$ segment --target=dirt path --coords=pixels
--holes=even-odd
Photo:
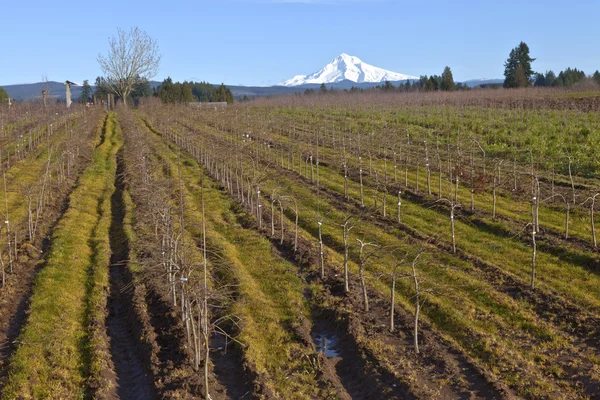
[[[232,341],[223,334],[215,332],[211,337],[210,346],[210,357],[213,364],[213,372],[217,381],[222,388],[212,388],[216,393],[212,393],[213,397],[218,398],[239,399],[253,399],[253,385],[252,378],[248,376],[243,369],[241,355],[238,350],[234,347]],[[217,393],[220,397],[214,397]]]
[[[133,292],[127,263],[129,255],[129,245],[123,227],[125,213],[123,201],[124,184],[123,179],[123,163],[122,154],[120,151],[117,155],[117,177],[115,183],[116,189],[111,199],[112,219],[110,230],[110,245],[111,249],[110,272],[110,294],[108,298],[107,333],[109,337],[111,354],[115,375],[114,380],[115,386],[109,394],[108,398],[131,399],[155,399],[156,395],[151,374],[146,368],[140,356],[136,340],[130,329],[130,324],[128,318],[132,302]]]

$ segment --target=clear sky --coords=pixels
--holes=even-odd
[[[503,64],[512,48],[522,40],[528,44],[534,58],[533,69],[541,72],[551,69],[557,72],[569,66],[582,69],[589,74],[600,68],[600,0],[588,0],[569,2],[550,0],[461,1],[329,0],[243,0],[131,1],[127,0],[73,1],[6,0],[0,6],[0,85],[39,82],[43,74],[56,81],[93,79],[101,74],[96,60],[97,54],[107,52],[107,38],[115,34],[118,27],[138,26],[158,41],[163,57],[157,80],[170,76],[175,80],[202,80],[217,83],[270,86],[297,75],[315,72],[343,52],[357,56],[369,64],[409,75],[440,74],[446,65],[451,66],[456,81],[479,78],[502,78]]]

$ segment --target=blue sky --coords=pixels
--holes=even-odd
[[[234,0],[150,1],[107,0],[100,1],[4,1],[0,16],[3,38],[0,47],[0,85],[40,81],[43,74],[55,81],[93,79],[101,74],[96,59],[98,53],[106,53],[108,37],[115,34],[117,27],[139,26],[157,40],[164,58],[155,81],[170,76],[175,80],[202,80],[217,83],[269,86],[276,84],[295,75],[315,72],[342,52],[357,56],[369,64],[409,75],[440,74],[446,64],[451,67],[456,80],[503,77],[503,64],[510,50],[522,40],[528,44],[536,60],[532,66],[537,72],[552,69],[556,72],[570,66],[582,69],[588,74],[600,68],[600,52],[598,42],[600,35],[600,2],[596,0],[569,2],[546,0],[464,1],[324,0]]]

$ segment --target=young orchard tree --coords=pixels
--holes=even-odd
[[[569,177],[571,185],[572,191],[572,200],[574,206],[576,203],[576,195],[574,181],[572,173],[572,156],[567,156],[568,160],[568,167]]]
[[[361,289],[363,298],[364,311],[365,313],[369,311],[369,305],[367,289],[365,281],[364,272],[366,265],[368,261],[376,252],[369,252],[365,251],[366,248],[371,247],[379,247],[378,245],[371,243],[366,242],[360,239],[356,239],[359,245],[359,276],[361,285]]]
[[[413,259],[411,263],[411,270],[412,274],[411,276],[413,281],[415,293],[414,300],[415,307],[414,324],[414,343],[415,351],[418,355],[420,353],[419,349],[418,332],[418,326],[421,308],[425,299],[422,300],[421,297],[422,293],[427,292],[422,290],[421,285],[421,279],[418,273],[418,268],[417,270],[419,259],[425,249],[421,248]]]
[[[492,191],[493,198],[492,211],[492,220],[496,221],[496,213],[497,193],[497,189],[501,184],[500,180],[501,178],[500,173],[500,169],[503,161],[501,160],[496,160],[496,166],[494,171]]]
[[[591,202],[590,209],[590,222],[591,226],[592,242],[594,249],[597,249],[597,241],[595,227],[595,218],[594,213],[596,197],[600,195],[600,192],[589,197],[586,200],[582,205],[584,205],[589,201]]]
[[[348,271],[349,249],[349,236],[350,232],[355,226],[354,222],[354,218],[351,214],[350,216],[346,217],[343,223],[339,225],[342,227],[343,232],[344,256],[343,260],[344,280],[344,292],[349,294],[349,280]]]
[[[360,193],[360,197],[361,207],[364,207],[364,198],[363,185],[363,181],[362,174],[363,176],[362,161],[362,157],[359,156],[359,173]]]
[[[390,303],[390,313],[389,328],[390,332],[394,332],[395,328],[395,322],[394,318],[395,314],[395,299],[396,283],[398,278],[407,277],[407,275],[398,275],[399,269],[405,263],[408,253],[404,251],[400,259],[394,250],[389,251],[389,255],[394,259],[394,266],[390,275],[391,282]]]
[[[530,286],[532,290],[535,289],[536,264],[537,260],[537,247],[536,236],[539,232],[538,216],[539,204],[539,182],[537,178],[538,177],[534,177],[534,195],[532,198],[531,206],[531,210],[532,222],[527,226],[531,225],[532,252],[531,267],[531,275]]]
[[[452,252],[456,255],[456,236],[455,227],[456,209],[461,208],[461,204],[455,200],[457,199],[451,197],[450,199],[443,198],[434,202],[434,207],[436,203],[444,203],[448,204],[450,213],[449,217],[450,219],[451,230],[452,248]]]
[[[483,157],[482,164],[482,166],[483,182],[485,186],[486,180],[486,153],[485,151],[481,145],[477,140],[473,139],[472,141],[476,144],[482,153]]]
[[[430,195],[432,194],[431,187],[431,170],[430,166],[429,153],[427,144],[427,140],[425,138],[424,142],[425,160],[426,172],[427,176],[427,185],[428,195],[432,196]]]
[[[322,235],[323,224],[324,220],[324,216],[323,216],[319,213],[317,217],[318,230],[319,242],[319,258],[321,275],[321,279],[325,279],[325,275],[324,254],[324,247]]]
[[[295,213],[295,224],[294,245],[294,253],[298,252],[297,251],[298,238],[299,222],[299,213],[298,204],[295,198],[290,196],[286,196],[281,198],[281,200],[284,200],[289,202],[293,204],[293,209]],[[283,241],[283,224],[282,226],[282,243]],[[283,215],[283,208],[282,210],[282,217]]]
[[[565,205],[565,229],[564,238],[567,239],[569,238],[569,233],[570,207],[570,203],[568,199],[566,197],[559,193],[554,193],[552,196],[547,199],[546,198],[543,202],[549,201],[556,197],[560,198]]]
[[[400,189],[398,192],[397,211],[397,222],[400,223],[401,223],[401,214],[402,196],[401,198],[402,193]]]
[[[277,188],[278,187],[274,188],[271,197],[271,236],[274,237],[275,235],[275,204],[278,200],[278,199],[276,195]]]
[[[161,59],[157,42],[146,33],[137,27],[133,27],[128,31],[118,29],[116,37],[109,38],[109,50],[107,55],[98,55],[97,60],[104,75],[105,89],[111,92],[122,99],[125,104],[137,84],[150,80],[158,73]]]

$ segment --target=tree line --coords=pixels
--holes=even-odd
[[[137,105],[140,99],[146,97],[158,97],[166,104],[197,102],[221,102],[234,103],[232,91],[223,84],[217,87],[206,82],[173,82],[169,76],[157,87],[153,89],[147,79],[139,78],[132,87],[132,91],[128,94],[128,99]],[[83,104],[92,101],[94,96],[100,100],[106,99],[108,94],[113,92],[108,87],[106,80],[102,77],[96,77],[94,88],[90,85],[88,79],[83,82],[82,91],[78,102]],[[121,99],[118,95],[115,99]]]
[[[504,88],[518,88],[534,86],[539,87],[568,87],[580,82],[588,81],[600,85],[600,71],[596,70],[591,76],[586,75],[584,71],[569,67],[562,71],[557,75],[551,70],[544,73],[534,72],[531,65],[536,59],[530,56],[530,50],[528,46],[525,42],[521,42],[519,45],[512,49],[504,65],[505,68],[504,77],[505,75]]]
[[[166,104],[196,102],[226,102],[230,104],[234,101],[233,95],[230,89],[226,87],[223,83],[217,87],[206,82],[190,82],[184,81],[183,83],[177,82],[175,84],[169,76],[156,90],[156,95]]]
[[[354,86],[349,89],[344,89],[343,91],[352,93],[370,91],[397,92],[447,91],[464,90],[470,90],[469,86],[461,82],[455,82],[450,67],[446,66],[440,76],[436,75],[429,76],[423,75],[417,80],[406,80],[404,83],[400,82],[397,87],[391,81],[385,81],[382,85],[378,85],[370,89],[364,89]],[[322,94],[335,91],[334,88],[327,89],[326,83],[322,83],[318,92]],[[310,95],[317,93],[314,89],[308,89],[303,94]]]

